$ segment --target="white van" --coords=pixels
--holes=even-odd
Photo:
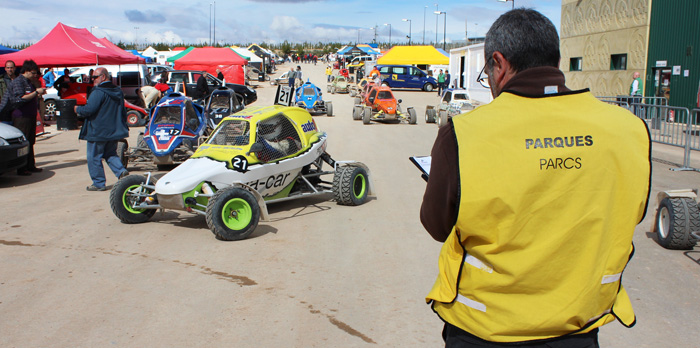
[[[75,82],[82,82],[82,77],[89,75],[91,69],[95,69],[98,67],[103,67],[111,74],[113,83],[118,86],[121,86],[123,92],[126,99],[133,100],[138,100],[137,89],[141,87],[149,85],[150,78],[148,66],[144,64],[127,64],[123,65],[104,65],[83,67],[72,72],[70,76],[76,79]]]
[[[352,67],[356,68],[362,66],[368,61],[375,61],[376,56],[374,55],[367,55],[363,56],[357,56],[353,58],[347,66],[348,68]]]

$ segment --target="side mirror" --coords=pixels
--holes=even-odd
[[[260,156],[258,156],[258,152],[264,150],[264,146],[261,143],[257,142],[253,144],[250,149],[246,154],[246,155],[250,155],[248,154],[252,153],[256,154],[256,157],[260,158]]]
[[[402,99],[399,99],[397,100],[399,104],[402,103]]]

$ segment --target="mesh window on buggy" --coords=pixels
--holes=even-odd
[[[391,92],[387,91],[380,91],[378,94],[377,99],[382,100],[389,100],[393,99]]]
[[[303,91],[302,95],[307,96],[314,96],[316,91],[315,88],[311,87],[305,87],[303,90]]]
[[[196,130],[199,126],[199,119],[197,116],[196,111],[195,111],[191,100],[187,99],[185,102],[185,117],[186,125],[193,130]]]
[[[448,103],[452,100],[452,96],[451,92],[446,92],[444,96],[443,101]]]
[[[208,142],[209,144],[218,145],[229,145],[240,146],[249,144],[249,137],[250,125],[248,121],[244,120],[225,120],[217,128],[215,132],[210,138]]]
[[[265,162],[269,162],[297,153],[301,148],[301,141],[298,133],[289,119],[281,113],[257,123],[257,133],[256,142],[263,144],[263,150],[257,153],[258,158]]]
[[[165,106],[159,107],[155,119],[154,124],[181,124],[181,114],[182,110],[179,105],[174,105],[172,106]]]
[[[469,99],[467,94],[463,93],[457,93],[455,94],[454,95],[454,100],[467,100]]]
[[[227,109],[225,110],[220,110],[223,111],[227,111],[230,107],[230,102],[231,100],[229,95],[228,94],[218,93],[219,94],[212,95],[210,102],[209,109],[211,110],[222,109]]]
[[[374,103],[375,97],[376,99],[377,91],[376,89],[375,89],[370,92],[368,99],[370,103]]]

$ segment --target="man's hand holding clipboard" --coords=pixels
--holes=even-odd
[[[413,156],[409,157],[410,161],[415,164],[418,169],[422,172],[421,176],[427,183],[429,176],[431,164],[431,160],[432,160],[431,156]]]

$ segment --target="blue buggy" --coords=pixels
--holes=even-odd
[[[306,82],[296,89],[295,96],[295,104],[299,107],[305,109],[313,115],[316,114],[325,114],[328,116],[333,116],[333,109],[332,102],[323,100],[321,89],[307,80]]]

